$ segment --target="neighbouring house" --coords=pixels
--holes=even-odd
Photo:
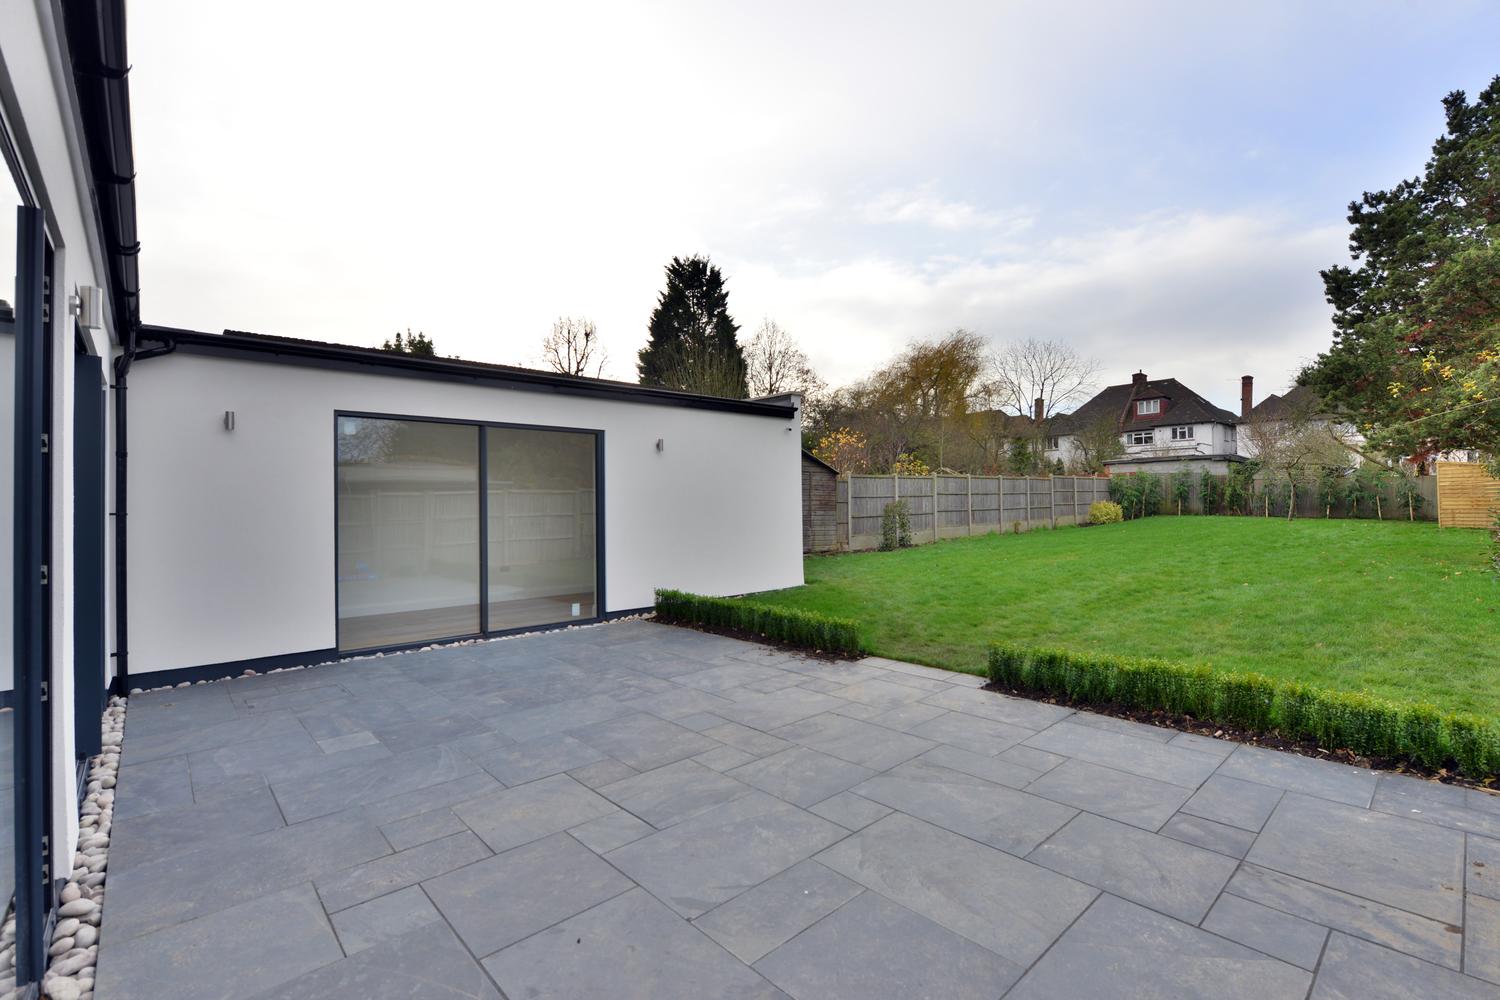
[[[648,608],[659,585],[725,595],[802,583],[799,399],[729,400],[500,366],[236,332],[206,333],[142,324],[124,0],[0,3],[0,201],[0,341],[0,489],[7,511],[0,539],[0,827],[0,912],[13,903],[15,947],[0,949],[0,991],[32,996],[47,964],[47,931],[77,845],[81,763],[101,750],[101,714],[108,694],[453,639],[595,621]]]
[[[802,540],[804,553],[825,552],[838,550],[837,497],[838,471],[805,449],[801,453],[801,486],[803,529]]]
[[[1358,466],[1364,462],[1363,449],[1367,440],[1354,424],[1326,410],[1317,392],[1312,388],[1298,385],[1291,388],[1284,394],[1270,394],[1253,407],[1243,422],[1240,437],[1241,451],[1249,458],[1258,458],[1265,438],[1278,438],[1293,429],[1300,429],[1326,439],[1331,446],[1330,456],[1336,455],[1351,466]]]
[[[1071,413],[1058,416],[1049,424],[1046,456],[1049,461],[1060,460],[1071,469],[1080,462],[1091,442],[1118,434],[1120,454],[1102,463],[1110,475],[1141,471],[1171,473],[1184,468],[1224,475],[1232,464],[1243,462],[1238,433],[1241,417],[1219,407],[1173,378],[1150,380],[1144,372],[1136,372],[1129,383],[1109,386]],[[1249,412],[1253,381],[1246,375],[1242,383],[1242,411]]]

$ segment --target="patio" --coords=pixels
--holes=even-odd
[[[131,698],[115,811],[96,990],[99,1000],[283,997],[975,998],[1122,997],[1305,998],[1500,998],[1500,799],[1477,792],[1210,740],[979,691],[980,679],[884,660],[829,664],[730,639],[641,622],[622,623],[156,692]]]

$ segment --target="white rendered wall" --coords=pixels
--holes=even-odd
[[[63,304],[76,286],[105,286],[89,183],[69,90],[72,70],[64,61],[51,3],[15,0],[0,3],[0,109],[19,153],[24,180],[44,213],[47,235],[54,250],[53,397],[51,456],[52,470],[52,550],[49,557],[51,605],[51,749],[53,817],[51,827],[60,840],[57,857],[70,857],[77,831],[74,728],[72,462],[74,328]],[[110,353],[110,338],[101,331],[90,335],[96,353]],[[6,372],[5,406],[13,406],[13,368]],[[13,470],[6,463],[4,511],[10,511],[9,480]],[[106,305],[106,329],[115,329]],[[5,615],[11,614],[7,579]],[[10,545],[8,512],[4,528]],[[6,204],[0,210],[13,213],[15,206]]]
[[[724,596],[802,584],[799,420],[671,407],[180,353],[141,362],[131,371],[129,397],[129,581],[132,674],[324,649],[335,645],[335,411],[347,411],[604,430],[605,609],[611,612],[650,606],[656,586]],[[237,414],[232,433],[222,427],[226,409]]]

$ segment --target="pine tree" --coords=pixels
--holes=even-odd
[[[724,275],[706,257],[694,256],[686,258],[674,258],[666,268],[667,284],[650,318],[648,345],[639,352],[638,370],[641,384],[732,398],[747,397],[746,360],[735,335],[738,327],[728,312]]]

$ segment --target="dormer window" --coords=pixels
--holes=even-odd
[[[1146,416],[1159,414],[1161,411],[1161,399],[1152,399],[1138,400],[1136,404],[1136,412],[1138,416]]]

